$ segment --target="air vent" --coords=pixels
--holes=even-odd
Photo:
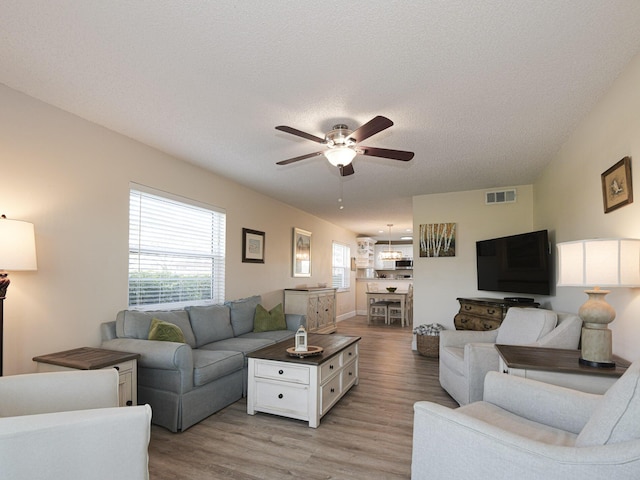
[[[515,203],[517,198],[516,193],[516,189],[510,189],[506,190],[485,192],[485,204],[490,205],[508,203]]]

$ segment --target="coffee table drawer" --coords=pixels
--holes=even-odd
[[[358,355],[358,343],[355,343],[349,347],[342,353],[343,357],[343,364],[346,364],[351,361],[355,359]]]
[[[346,365],[343,369],[341,373],[342,379],[342,392],[348,389],[354,384],[358,377],[358,363],[355,359]]]
[[[302,385],[278,383],[258,380],[255,384],[256,389],[255,394],[256,409],[277,413],[290,415],[294,414],[298,417],[308,417],[308,387]]]
[[[303,384],[308,385],[310,380],[309,367],[292,364],[287,364],[283,362],[273,362],[257,360],[255,364],[255,376],[261,378],[268,378],[276,380]]]
[[[323,416],[341,395],[341,377],[342,376],[338,375],[327,383],[327,384],[321,387],[321,406],[320,411]]]
[[[328,361],[321,365],[320,370],[320,382],[322,383],[340,371],[340,367],[342,366],[342,352],[341,354],[336,355]]]

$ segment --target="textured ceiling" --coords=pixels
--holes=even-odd
[[[415,195],[533,183],[571,132],[640,49],[640,0],[351,1],[215,1],[1,0],[0,5],[0,83],[198,165],[361,234],[388,238],[386,224],[394,223],[394,237],[412,226],[411,197]],[[415,151],[415,158],[407,163],[358,155],[354,162],[356,174],[343,180],[322,156],[281,167],[274,162],[319,150],[318,144],[274,130],[276,125],[288,125],[321,137],[337,122],[356,128],[377,115],[388,116],[396,125],[364,142],[371,146]],[[337,209],[340,195],[345,209]]]

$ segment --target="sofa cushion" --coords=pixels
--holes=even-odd
[[[148,340],[176,342],[181,343],[186,343],[184,335],[180,327],[174,324],[153,318],[151,324],[148,335]]]
[[[287,325],[283,309],[282,303],[280,303],[269,311],[268,311],[260,304],[257,305],[255,311],[253,332],[264,332],[278,330],[287,330]]]
[[[254,296],[234,301],[225,302],[225,305],[229,307],[231,324],[233,329],[234,335],[237,336],[253,331],[253,327],[255,310],[261,300],[261,296]]]
[[[251,332],[240,336],[239,338],[269,340],[275,343],[289,338],[293,339],[295,335],[295,332],[288,330],[272,330],[274,331],[260,332]]]
[[[194,369],[193,378],[194,387],[205,385],[217,379],[239,370],[243,370],[244,360],[243,354],[239,352],[223,351],[197,350],[193,350]]]
[[[230,319],[230,311],[228,307],[224,305],[211,305],[207,306],[194,306],[186,308],[196,340],[196,347],[220,340],[233,337],[234,334]]]
[[[244,354],[257,350],[261,348],[276,343],[272,340],[263,338],[248,338],[245,336],[240,337],[236,337],[211,343],[200,348],[204,350],[218,351],[222,350],[240,352]]]
[[[512,307],[508,311],[501,325],[497,330],[496,344],[513,345],[525,345],[533,343],[553,330],[557,323],[557,316],[555,312],[543,309]]]
[[[118,313],[116,320],[116,334],[118,338],[123,338],[148,339],[148,334],[151,326],[151,322],[153,318],[168,322],[177,325],[182,331],[187,344],[194,348],[196,344],[194,335],[190,324],[188,315],[185,310],[159,311],[144,311],[126,310]]]
[[[640,361],[636,361],[627,370],[608,390],[600,403],[578,436],[575,446],[598,446],[640,439]]]

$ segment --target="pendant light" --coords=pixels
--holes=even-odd
[[[387,224],[389,231],[389,238],[388,249],[381,252],[379,256],[380,260],[385,261],[394,261],[402,258],[402,252],[392,250],[391,241],[391,228],[394,224]]]

